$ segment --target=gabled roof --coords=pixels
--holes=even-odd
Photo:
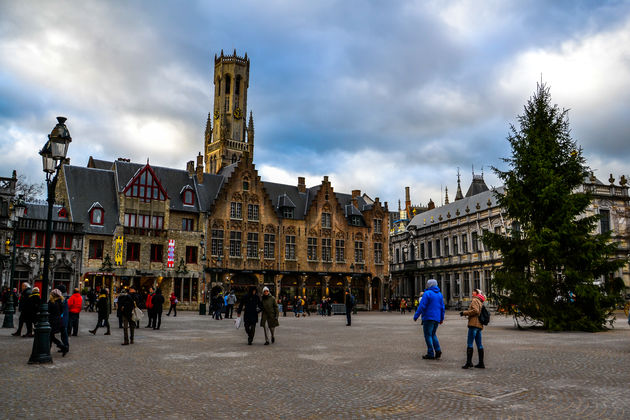
[[[422,228],[430,226],[437,223],[468,215],[473,215],[476,213],[499,206],[496,193],[502,194],[505,190],[503,186],[495,189],[482,192],[476,195],[470,196],[424,212],[413,217],[407,228],[407,229]]]
[[[85,233],[92,234],[105,234],[112,235],[118,222],[118,199],[113,171],[75,166],[64,165],[64,173],[69,202],[68,209],[74,222],[83,223]],[[90,225],[89,211],[95,202],[103,203],[104,216],[103,225]]]

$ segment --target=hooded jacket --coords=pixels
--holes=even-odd
[[[438,287],[436,286],[432,286],[426,289],[420,301],[413,318],[415,322],[420,315],[423,321],[428,320],[440,322],[444,321],[445,307],[443,297]]]
[[[482,295],[478,295],[473,297],[470,305],[468,310],[462,312],[464,316],[468,317],[468,327],[473,327],[483,329],[483,325],[480,323],[479,318],[485,297]]]

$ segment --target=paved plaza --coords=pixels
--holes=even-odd
[[[139,328],[134,345],[121,346],[122,334],[114,315],[112,336],[103,336],[104,328],[95,337],[88,333],[97,320],[94,313],[81,314],[79,337],[71,337],[71,352],[64,358],[53,349],[54,364],[37,366],[27,365],[33,339],[13,338],[9,329],[0,330],[1,419],[132,419],[303,418],[307,419],[368,418],[630,418],[630,327],[621,319],[614,330],[602,333],[552,333],[515,330],[512,319],[495,316],[484,334],[487,369],[461,370],[465,357],[466,321],[451,311],[438,331],[444,353],[441,361],[421,360],[425,348],[419,323],[412,322],[411,315],[360,313],[354,317],[352,327],[345,327],[345,316],[294,318],[281,318],[275,345],[264,346],[264,333],[258,328],[254,345],[248,347],[244,330],[234,330],[232,320],[215,321],[209,317],[181,311],[177,317],[164,317],[161,331]]]

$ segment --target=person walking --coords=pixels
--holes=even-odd
[[[472,300],[468,310],[460,312],[460,316],[466,316],[468,319],[468,332],[467,343],[466,364],[461,368],[466,369],[473,367],[472,363],[473,351],[473,342],[476,344],[478,352],[478,364],[473,366],[476,368],[485,368],[484,359],[484,348],[482,342],[482,334],[483,326],[479,320],[479,318],[485,298],[480,289],[474,289],[472,293]]]
[[[213,317],[216,320],[222,320],[222,312],[224,301],[223,295],[219,292],[215,297],[213,306],[214,310]]]
[[[96,300],[97,300],[97,295],[93,289],[89,289],[91,290],[87,294],[88,306],[87,310],[90,312],[94,312]]]
[[[83,307],[83,299],[81,295],[78,287],[75,288],[73,293],[68,300],[69,318],[69,326],[68,335],[77,336],[79,329],[79,325],[80,313]]]
[[[26,324],[27,331],[26,336],[32,336],[32,324],[27,323],[27,318],[28,314],[25,311],[25,307],[27,303],[28,299],[32,292],[30,284],[26,283],[22,283],[20,297],[18,303],[18,309],[20,313],[19,318],[18,329],[12,335],[17,337],[21,336],[22,327]]]
[[[232,319],[233,317],[233,309],[237,299],[233,290],[231,290],[228,295],[227,297],[226,304],[227,302],[226,310],[225,314],[226,318]]]
[[[132,320],[132,316],[134,309],[137,305],[131,293],[127,293],[127,289],[123,289],[118,298],[118,306],[117,311],[120,312],[120,316],[123,321],[123,325],[124,341],[122,345],[134,344],[134,331],[136,327],[136,322]]]
[[[425,291],[420,301],[417,309],[413,317],[414,321],[417,321],[418,317],[422,316],[423,332],[427,347],[427,354],[422,356],[423,359],[440,359],[442,352],[436,333],[439,325],[443,323],[445,311],[445,307],[443,297],[439,289],[435,279],[428,279]]]
[[[404,315],[407,308],[407,302],[403,297],[400,304],[400,309],[401,315]]]
[[[149,292],[146,299],[145,304],[147,310],[148,316],[148,325],[144,328],[155,328],[155,313],[153,309],[153,304],[152,300],[154,295],[154,290],[153,288],[149,288]]]
[[[62,342],[69,352],[68,328],[69,322],[69,313],[68,300],[69,296],[66,294],[67,290],[64,284],[60,284],[57,288],[62,294],[63,299],[62,304],[61,324],[60,337]],[[60,349],[59,352],[63,352]]]
[[[174,292],[172,292],[169,298],[170,305],[169,310],[167,314],[167,316],[170,316],[171,311],[174,311],[174,317],[178,316],[177,315],[177,311],[176,307],[177,307],[178,300]]]
[[[241,299],[239,307],[237,311],[237,315],[239,318],[243,312],[243,321],[245,330],[248,336],[248,345],[252,345],[253,340],[254,338],[256,325],[258,321],[258,313],[261,308],[262,310],[262,304],[259,296],[258,295],[256,286],[250,286],[248,293]]]
[[[278,316],[279,318],[279,309],[275,297],[270,294],[269,288],[265,286],[263,289],[263,295],[261,301],[262,308],[261,317],[261,327],[263,327],[265,336],[265,345],[269,345],[269,339],[268,330],[269,328],[271,339],[271,343],[275,343],[274,329],[279,325]]]
[[[153,330],[159,330],[161,325],[161,320],[163,309],[163,305],[165,301],[160,288],[156,288],[156,289],[152,299],[153,311],[154,315]]]
[[[355,305],[355,299],[353,295],[351,294],[351,290],[347,289],[345,293],[345,305],[347,322],[346,326],[351,326],[351,317],[353,308]]]
[[[106,289],[102,289],[101,294],[100,294],[96,303],[96,308],[98,315],[98,320],[96,326],[93,330],[89,330],[90,334],[96,335],[98,328],[102,326],[108,328],[104,335],[111,335],[110,329],[109,318],[109,301],[107,291]]]
[[[57,289],[53,289],[50,294],[48,305],[48,320],[50,327],[49,340],[50,348],[54,342],[62,353],[62,357],[65,357],[69,349],[54,335],[60,333],[62,325],[61,317],[63,310],[62,303],[63,299],[62,293]]]
[[[32,291],[28,297],[24,306],[25,318],[25,322],[27,329],[28,333],[21,337],[34,337],[33,330],[33,326],[35,325],[38,312],[39,312],[41,301],[40,291],[38,287],[33,287]]]

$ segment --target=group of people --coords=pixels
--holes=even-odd
[[[213,297],[211,297],[210,301],[208,314],[212,315],[213,319],[218,320],[223,320],[223,312],[226,319],[233,319],[233,310],[234,306],[237,301],[237,298],[234,291],[232,289],[228,294],[224,295],[222,293],[218,293]]]
[[[444,299],[435,279],[428,279],[425,291],[420,300],[416,311],[413,317],[415,322],[421,316],[424,336],[427,347],[427,353],[421,357],[424,359],[429,359],[433,360],[440,359],[442,352],[440,344],[437,336],[437,327],[443,323],[445,311]],[[468,369],[473,367],[478,368],[485,368],[484,359],[484,350],[482,342],[482,335],[483,325],[479,320],[485,297],[480,289],[474,289],[471,303],[468,310],[460,312],[460,316],[468,318],[468,331],[466,357],[466,362],[461,368]],[[478,352],[478,364],[474,366],[472,362],[473,354],[473,343],[476,344]]]

